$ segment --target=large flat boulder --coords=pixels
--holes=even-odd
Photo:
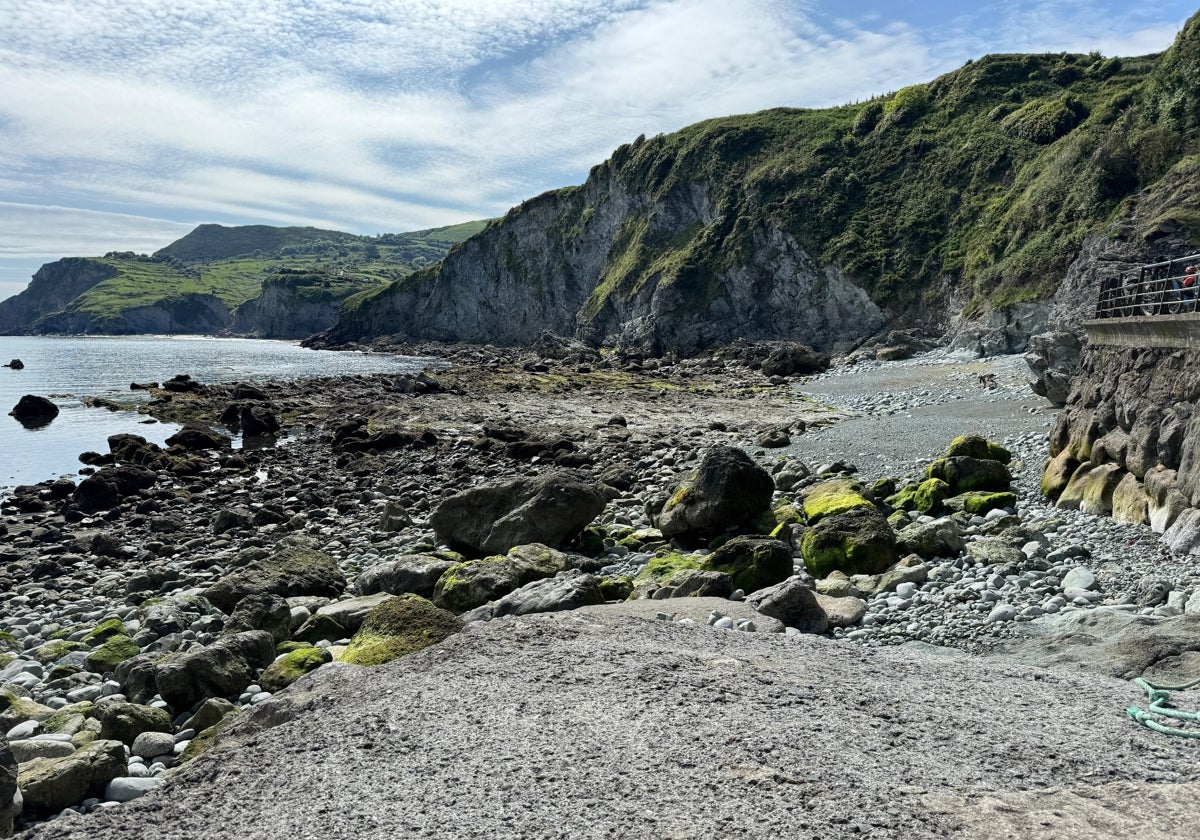
[[[340,595],[346,589],[346,579],[333,558],[315,549],[299,546],[287,546],[266,557],[252,561],[222,578],[204,592],[204,597],[224,613],[232,613],[236,605],[246,596],[252,594],[273,594],[284,598],[306,595],[333,597]]]
[[[473,555],[503,554],[515,546],[533,543],[560,546],[576,536],[603,511],[607,500],[606,494],[599,486],[567,471],[555,471],[535,478],[521,478],[471,489],[445,499],[432,514],[430,523],[436,533],[454,549]]]

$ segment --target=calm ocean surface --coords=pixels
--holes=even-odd
[[[83,406],[82,397],[101,396],[124,403],[145,402],[146,394],[129,390],[130,382],[162,382],[182,372],[203,383],[284,379],[385,372],[415,372],[428,364],[429,360],[395,355],[307,350],[293,342],[199,337],[30,337],[0,336],[0,366],[18,358],[26,365],[22,371],[0,368],[0,490],[76,473],[80,466],[77,455],[88,450],[107,452],[107,436],[122,432],[134,433],[160,444],[179,427],[171,424],[146,424],[147,417],[132,411],[115,412]],[[29,431],[8,414],[25,393],[49,397],[62,411],[47,427]]]

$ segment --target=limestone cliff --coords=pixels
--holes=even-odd
[[[0,334],[19,334],[36,331],[35,325],[42,316],[60,310],[73,300],[105,280],[115,276],[118,271],[110,265],[88,258],[66,258],[44,265],[36,272],[27,288],[19,294],[0,302]]]
[[[370,279],[360,281],[333,276],[326,272],[292,271],[282,270],[278,274],[265,281],[260,295],[240,305],[234,314],[230,330],[238,335],[275,339],[302,339],[329,328],[336,322],[339,309],[344,300],[352,294],[379,285],[378,281]]]
[[[320,338],[323,342],[338,343],[394,335],[404,339],[529,344],[544,330],[647,353],[689,353],[740,338],[748,340],[792,339],[823,348],[852,343],[876,331],[888,315],[835,266],[814,260],[792,235],[765,221],[755,227],[738,257],[719,265],[687,259],[699,248],[716,249],[730,236],[735,219],[718,212],[709,189],[702,183],[682,183],[659,197],[625,182],[613,165],[602,165],[580,187],[551,192],[521,204],[488,230],[452,249],[441,265],[349,302],[336,326]]]

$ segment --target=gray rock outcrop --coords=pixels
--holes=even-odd
[[[205,647],[172,656],[157,664],[154,673],[155,686],[163,699],[177,712],[189,709],[199,700],[212,697],[235,697],[252,683],[256,671],[270,664],[275,657],[275,646],[271,635],[264,631],[249,631],[223,637]]]
[[[204,592],[204,597],[223,612],[231,613],[240,600],[250,594],[273,594],[285,598],[303,595],[335,597],[346,589],[346,581],[336,562],[326,554],[307,547],[295,545],[280,548],[271,555],[250,561],[244,567],[223,577]]]
[[[9,413],[12,416],[26,428],[38,428],[46,426],[57,417],[60,412],[59,408],[49,399],[36,395],[27,394],[22,397]]]

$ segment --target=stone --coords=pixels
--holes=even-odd
[[[250,561],[240,569],[229,574],[204,591],[204,597],[224,613],[231,613],[241,598],[253,593],[278,595],[284,598],[305,595],[336,597],[346,589],[346,580],[333,558],[317,550],[299,545],[288,545],[265,558]]]
[[[566,555],[545,545],[532,544],[513,547],[506,556],[493,556],[454,565],[440,577],[434,591],[433,602],[438,606],[456,613],[462,613],[498,599],[532,581],[553,576],[570,568],[570,560]]]
[[[1098,582],[1094,574],[1089,570],[1083,567],[1077,567],[1068,571],[1062,578],[1061,585],[1064,590],[1074,589],[1087,590],[1094,590],[1098,588]]]
[[[129,802],[163,786],[167,781],[161,777],[127,777],[117,777],[109,782],[104,791],[103,800],[113,802]]]
[[[1147,514],[1151,529],[1160,534],[1165,532],[1190,505],[1186,497],[1178,488],[1176,470],[1167,469],[1161,465],[1146,472],[1144,479],[1144,486],[1148,497]]]
[[[1140,525],[1148,524],[1149,498],[1143,485],[1133,473],[1126,473],[1114,489],[1112,497],[1112,515],[1114,520],[1122,523]]]
[[[914,553],[929,560],[937,557],[952,558],[957,557],[964,547],[962,531],[958,524],[950,517],[944,517],[928,522],[914,522],[900,530],[896,535],[898,550],[907,553]]]
[[[1053,457],[1048,463],[1041,479],[1040,488],[1042,494],[1053,501],[1058,499],[1069,483],[1072,476],[1081,463],[1070,450],[1064,450]]]
[[[131,753],[146,759],[150,759],[161,755],[172,754],[174,747],[174,736],[169,732],[146,731],[136,737],[131,747]]]
[[[110,780],[126,774],[125,747],[120,741],[97,740],[75,751],[69,756],[54,759],[44,758],[34,759],[19,766],[18,780],[24,802],[24,810],[29,816],[45,818],[80,802],[88,796],[100,796]]]
[[[806,530],[801,540],[801,555],[810,574],[815,578],[823,578],[836,569],[847,574],[877,574],[886,570],[899,559],[894,533],[883,515],[876,510],[857,509],[828,517]]]
[[[577,609],[582,606],[605,603],[605,597],[601,590],[599,578],[573,569],[549,578],[534,581],[513,591],[497,601],[482,606],[463,615],[464,622],[475,620],[488,620],[508,615],[521,615]]]
[[[178,447],[182,450],[196,452],[208,450],[215,450],[228,449],[232,446],[229,438],[215,432],[208,428],[194,425],[185,425],[181,430],[168,437],[165,442],[170,447]]]
[[[965,548],[967,556],[986,565],[999,565],[1011,564],[1023,568],[1027,558],[1021,550],[998,538],[986,537],[968,543]]]
[[[791,439],[786,429],[773,429],[763,433],[757,439],[756,443],[763,448],[782,448],[791,445]]]
[[[394,533],[413,525],[413,521],[407,510],[400,504],[393,501],[388,501],[380,517],[379,530],[385,533]]]
[[[1177,517],[1172,525],[1165,530],[1162,537],[1163,542],[1174,552],[1178,554],[1200,555],[1200,509],[1194,508],[1188,508]]]
[[[342,662],[358,665],[379,665],[436,644],[461,630],[465,625],[457,616],[416,595],[408,595],[390,597],[372,611],[340,658]]]
[[[117,635],[107,640],[98,648],[89,653],[86,658],[86,663],[88,670],[100,674],[113,672],[120,663],[141,653],[141,649],[125,635]]]
[[[159,693],[172,709],[183,710],[190,708],[199,700],[211,697],[235,697],[251,684],[257,670],[268,666],[275,658],[274,640],[266,631],[249,631],[222,637],[205,647],[170,656],[157,665],[155,672],[155,683]]]
[[[100,738],[107,740],[117,740],[131,746],[138,735],[149,731],[169,732],[171,728],[171,720],[166,710],[154,707],[126,702],[105,700],[97,704],[97,713],[101,722]]]
[[[824,518],[855,509],[875,509],[874,504],[866,498],[866,488],[862,483],[849,479],[835,479],[819,483],[805,490],[802,496],[802,507],[806,523],[810,525],[815,525]]]
[[[705,541],[733,529],[747,527],[770,509],[774,485],[770,475],[760,467],[743,451],[734,447],[720,445],[711,447],[703,456],[694,476],[683,484],[662,507],[655,518],[655,524],[666,538],[675,537],[691,541]]]
[[[21,397],[18,402],[9,413],[24,427],[32,429],[40,428],[48,425],[57,417],[60,412],[59,408],[50,400],[40,396],[27,394]]]
[[[1005,603],[999,604],[990,611],[986,619],[987,623],[1000,623],[1012,621],[1017,616],[1017,610],[1013,605]]]
[[[433,512],[429,522],[436,534],[454,548],[475,556],[504,553],[516,546],[533,543],[555,546],[562,545],[577,535],[603,511],[608,497],[599,485],[566,471],[554,471],[535,478],[521,478],[471,489],[445,499]]]
[[[105,468],[81,481],[73,493],[72,498],[77,507],[84,513],[95,513],[112,509],[124,499],[153,486],[157,480],[157,475],[152,471],[144,467],[131,465],[118,465]]]
[[[717,571],[696,569],[692,570],[682,570],[671,576],[665,584],[650,595],[653,599],[692,597],[713,597],[728,598],[733,594],[734,586],[730,575]]]
[[[817,603],[826,615],[828,623],[830,629],[855,626],[861,622],[867,611],[868,605],[865,600],[852,596],[834,597],[818,593],[816,597]]]
[[[780,582],[791,576],[793,569],[792,551],[787,544],[771,538],[755,536],[739,536],[727,541],[704,559],[701,569],[725,573],[731,577],[733,587],[747,591],[755,591]]]
[[[217,724],[227,716],[237,711],[237,706],[224,698],[209,698],[203,702],[193,715],[184,722],[184,728],[193,730],[197,732],[202,732]]]
[[[372,566],[362,571],[355,580],[353,588],[360,595],[383,593],[398,595],[410,593],[431,599],[437,581],[446,570],[462,560],[455,561],[426,554],[408,554],[393,560]]]
[[[20,814],[22,806],[18,784],[18,762],[10,748],[4,734],[0,731],[0,838],[11,837],[16,819]]]
[[[998,460],[976,458],[968,456],[948,456],[935,461],[926,468],[927,478],[938,478],[950,485],[952,496],[975,490],[998,491],[1008,491],[1011,483],[1011,475],[1007,467]]]
[[[286,600],[278,595],[267,592],[254,592],[240,599],[226,622],[222,632],[226,634],[238,633],[252,630],[262,630],[270,633],[276,643],[286,641],[291,635],[291,611]]]
[[[292,651],[278,658],[263,671],[259,683],[263,690],[272,693],[280,691],[290,685],[302,676],[331,661],[333,657],[326,648],[308,647]]]
[[[952,510],[961,511],[974,515],[986,515],[1009,509],[1015,509],[1017,501],[1016,493],[1004,491],[969,491],[945,499],[945,505]]]
[[[791,576],[785,580],[747,595],[745,601],[760,613],[773,618],[803,633],[824,633],[829,626],[827,615],[818,601],[817,593],[812,591],[809,579],[799,576]]]
[[[323,616],[332,619],[344,630],[344,634],[349,636],[357,632],[371,611],[392,596],[388,593],[382,592],[375,594],[346,599],[334,602],[321,607],[317,611],[315,616]]]
[[[12,753],[18,763],[24,763],[37,758],[58,758],[73,754],[76,748],[70,741],[53,740],[46,738],[29,738],[20,740],[14,740],[9,743]]]
[[[1030,383],[1031,389],[1057,407],[1064,406],[1070,393],[1072,377],[1079,371],[1082,350],[1079,338],[1073,333],[1064,331],[1052,331],[1031,336],[1029,340],[1029,351],[1024,358],[1035,378]]]

